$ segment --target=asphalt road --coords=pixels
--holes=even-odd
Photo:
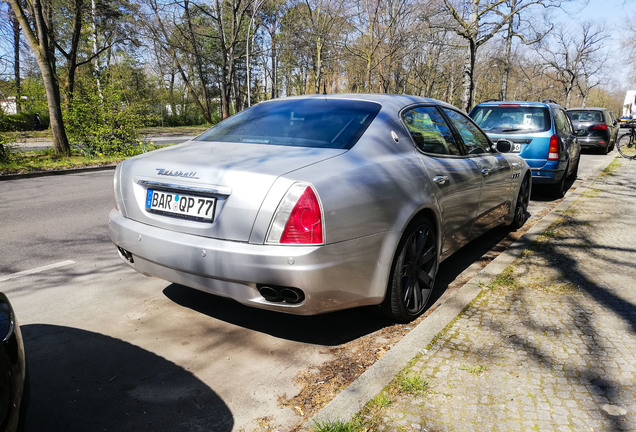
[[[55,430],[81,431],[94,430],[249,431],[262,429],[265,424],[287,431],[303,423],[299,409],[279,406],[278,397],[291,397],[299,391],[295,378],[330,359],[329,349],[375,332],[389,324],[366,308],[313,317],[295,317],[247,308],[233,302],[135,273],[121,262],[108,236],[107,221],[112,202],[112,170],[88,173],[14,180],[0,182],[0,290],[6,292],[14,306],[23,331],[31,375],[31,399],[26,431]],[[442,265],[442,285],[466,277],[467,268],[498,240],[495,235],[492,245],[479,242],[463,249],[456,260]],[[580,178],[595,176],[616,152],[606,155],[584,154],[580,168]],[[554,203],[545,197],[534,196],[529,213],[537,214]]]

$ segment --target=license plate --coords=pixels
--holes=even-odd
[[[214,218],[216,199],[211,197],[206,197],[159,190],[148,189],[146,197],[145,206],[146,210],[156,213],[193,220],[213,222]]]
[[[519,143],[512,143],[512,147],[511,152],[518,153],[522,152],[521,151],[521,144]]]

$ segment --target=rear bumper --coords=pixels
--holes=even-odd
[[[582,137],[584,138],[579,137],[578,140],[581,148],[603,149],[609,146],[609,142],[608,138],[604,137],[597,136],[595,137]]]
[[[558,183],[562,179],[565,174],[565,164],[560,164],[559,161],[549,162],[540,168],[531,168],[533,184],[551,184]]]
[[[249,306],[301,315],[311,315],[341,309],[381,303],[385,295],[391,258],[383,259],[382,254],[383,246],[390,234],[384,233],[330,245],[316,246],[283,246],[261,245],[226,241],[179,233],[146,225],[123,217],[119,212],[112,210],[110,214],[109,229],[112,242],[132,255],[132,263],[123,256],[125,261],[138,272],[235,300]],[[259,292],[259,285],[289,287],[303,290],[304,300],[297,304],[267,301]]]

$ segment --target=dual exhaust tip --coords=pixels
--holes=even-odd
[[[264,299],[270,302],[274,302],[278,303],[282,302],[290,304],[297,304],[302,302],[305,298],[303,291],[297,288],[268,285],[258,285],[257,287],[259,292]]]

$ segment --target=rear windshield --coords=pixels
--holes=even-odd
[[[603,123],[602,111],[581,110],[579,111],[567,111],[568,116],[570,117],[573,122],[586,122]]]
[[[257,105],[243,111],[220,123],[197,138],[198,141],[217,141],[320,148],[349,149],[354,145],[380,110],[381,106],[373,102],[316,98],[314,99],[293,99],[268,102]]]
[[[476,107],[470,115],[477,124],[486,132],[503,133],[532,132],[543,132],[551,129],[551,123],[549,109],[545,107],[536,107],[509,105],[510,106],[503,105],[501,106],[488,106]]]

